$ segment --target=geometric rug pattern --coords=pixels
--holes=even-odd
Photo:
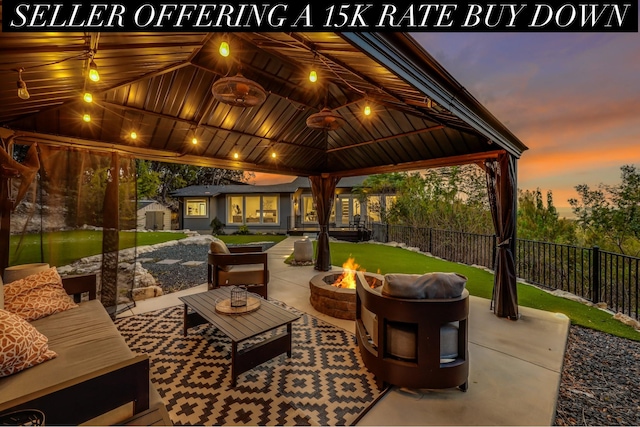
[[[150,377],[165,402],[174,425],[350,425],[380,394],[372,374],[364,368],[353,334],[279,303],[302,316],[292,324],[292,357],[282,354],[238,376],[236,388],[231,388],[230,377],[231,341],[211,325],[206,324],[189,329],[187,337],[183,337],[183,305],[116,320],[116,325],[134,353],[147,353],[150,358]],[[261,340],[282,329],[255,338]]]

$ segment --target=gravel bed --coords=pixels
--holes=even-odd
[[[564,361],[556,414],[556,425],[640,425],[640,343],[578,326],[571,326]]]
[[[578,326],[571,326],[565,356],[556,412],[556,425],[640,425],[640,343]],[[143,258],[153,258],[154,262],[141,263],[156,278],[166,294],[172,292],[206,283],[207,259],[208,245],[197,244],[179,245],[162,248],[139,256]],[[181,259],[179,263],[168,265],[156,263],[164,259]],[[206,262],[197,266],[184,266],[180,263],[193,260]],[[270,247],[275,243],[263,243],[263,249]]]
[[[152,258],[154,261],[146,262],[142,262],[142,266],[149,271],[150,274],[154,276],[159,286],[161,286],[165,294],[174,292],[202,284],[207,282],[207,263],[208,244],[179,244],[162,248],[147,253],[139,254],[138,258]],[[186,266],[181,264],[189,261],[204,261],[204,264],[193,266]],[[181,260],[174,264],[158,264],[157,262],[165,259]],[[263,242],[263,251],[274,245],[276,243],[270,242]]]

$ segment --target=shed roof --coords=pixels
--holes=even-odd
[[[108,151],[118,150],[141,158],[189,164],[302,176],[326,174],[348,176],[473,162],[496,156],[503,149],[518,158],[527,147],[484,107],[409,35],[404,33],[247,33],[29,33],[0,33],[3,66],[0,72],[0,124],[15,133],[17,142],[33,142],[84,147]],[[217,101],[210,90],[214,81],[239,72],[263,86],[268,93],[264,104],[252,108],[234,107]],[[306,119],[326,106],[342,116],[348,123],[334,132],[307,128]],[[95,61],[102,77],[97,85],[87,81],[88,51],[96,48]],[[17,67],[26,68],[22,75],[32,96],[26,101],[16,97]],[[222,37],[229,39],[232,54],[226,59],[217,52]],[[94,102],[86,105],[81,96],[86,88],[93,90]],[[310,68],[318,70],[319,81],[313,85],[307,78]],[[92,123],[84,123],[80,116],[86,111],[91,113]],[[361,113],[367,103],[374,109],[368,118]],[[136,130],[138,139],[129,138],[130,130]],[[200,140],[196,146],[189,142],[194,135]],[[234,151],[240,154],[238,161],[233,158]]]

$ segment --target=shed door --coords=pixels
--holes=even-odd
[[[160,211],[146,211],[146,223],[145,228],[149,230],[164,230],[164,212]]]

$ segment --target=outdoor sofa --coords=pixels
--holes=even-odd
[[[46,424],[75,425],[85,423],[96,425],[125,424],[144,425],[158,424],[171,425],[163,400],[149,381],[149,360],[147,355],[135,355],[129,348],[102,304],[96,299],[96,275],[62,278],[63,285],[68,294],[74,297],[77,307],[30,322],[37,330],[48,338],[49,349],[57,352],[57,357],[16,373],[0,378],[0,418],[9,413],[31,409],[41,411],[44,415]],[[80,303],[82,293],[89,299]]]

